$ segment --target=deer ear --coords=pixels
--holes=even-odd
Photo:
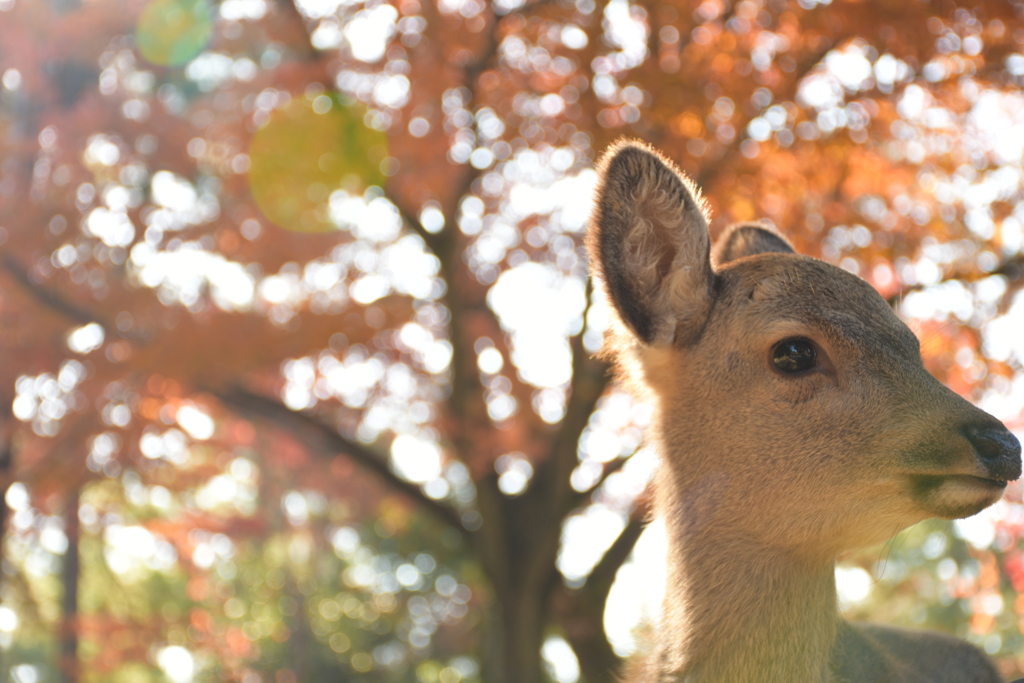
[[[794,248],[782,235],[764,225],[756,224],[736,224],[726,229],[715,245],[712,252],[712,261],[717,267],[742,257],[771,252],[788,253],[795,253]]]
[[[587,240],[592,270],[602,278],[611,302],[622,320],[640,340],[648,344],[691,343],[701,335],[711,307],[714,276],[709,259],[710,241],[703,202],[696,188],[663,157],[641,143],[625,142],[612,147],[599,165],[600,180],[596,205]]]

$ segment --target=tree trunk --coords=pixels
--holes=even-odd
[[[68,541],[62,572],[63,594],[62,606],[63,614],[60,636],[60,659],[61,679],[63,683],[78,683],[80,676],[78,653],[79,630],[78,626],[78,586],[80,570],[79,543],[80,528],[79,517],[79,507],[80,491],[77,485],[70,494],[66,503],[64,517],[66,534]]]
[[[298,588],[298,584],[293,582],[292,589],[292,597],[297,601],[297,609],[294,629],[289,642],[290,669],[294,672],[295,680],[299,683],[310,680],[309,673],[313,668],[311,658],[312,654],[310,644],[312,639],[309,631],[307,595]]]
[[[5,396],[0,399],[6,407],[0,417],[0,583],[2,583],[5,575],[3,568],[5,562],[4,549],[6,545],[6,538],[8,522],[8,507],[6,501],[6,495],[12,481],[14,462],[14,452],[11,435],[13,427],[12,423],[13,419],[10,410],[11,401]],[[5,661],[4,651],[0,651],[0,671],[6,670],[10,662]]]
[[[482,678],[490,683],[547,683],[549,678],[544,671],[540,652],[543,641],[547,610],[540,595],[525,595],[518,593],[498,597],[501,611],[490,620],[485,648],[485,670]]]
[[[1,569],[4,561],[3,549],[5,545],[7,526],[8,508],[6,502],[6,495],[12,481],[14,462],[14,451],[12,443],[13,417],[10,412],[11,400],[4,396],[0,398],[7,407],[0,415],[0,567]],[[0,578],[4,573],[0,570]]]

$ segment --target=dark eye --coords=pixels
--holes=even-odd
[[[787,373],[798,373],[808,370],[816,365],[816,352],[813,345],[808,340],[796,338],[785,340],[776,345],[773,350],[772,359],[775,366],[780,370]]]

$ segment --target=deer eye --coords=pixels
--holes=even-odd
[[[777,344],[773,349],[772,358],[774,365],[780,370],[786,373],[798,373],[808,370],[816,365],[817,354],[813,345],[806,339],[796,338],[785,340]]]

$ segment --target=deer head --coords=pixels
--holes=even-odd
[[[670,525],[675,516],[682,534],[706,528],[798,554],[833,557],[843,549],[882,541],[904,527],[929,517],[957,518],[975,514],[1000,498],[1008,481],[1021,475],[1020,445],[1002,424],[942,385],[923,368],[917,338],[867,282],[838,267],[795,253],[783,236],[760,224],[733,227],[711,249],[706,208],[697,189],[665,159],[643,144],[628,142],[612,147],[600,165],[601,184],[588,242],[591,263],[617,315],[605,349],[629,385],[652,400],[657,411],[653,437],[664,460],[658,483],[658,506]]]

